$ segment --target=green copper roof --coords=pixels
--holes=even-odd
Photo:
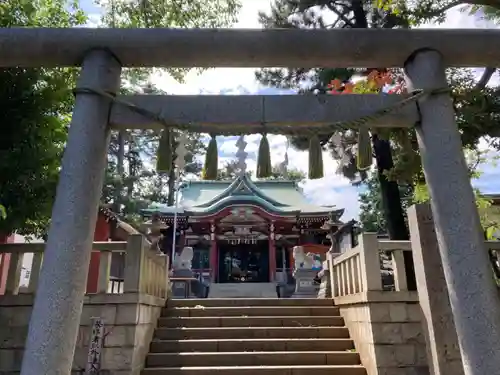
[[[217,212],[232,204],[252,204],[260,206],[264,209],[271,212],[284,215],[295,215],[299,214],[306,215],[325,215],[333,209],[325,206],[318,206],[308,203],[301,190],[294,181],[271,180],[253,181],[248,176],[243,176],[231,181],[190,181],[182,190],[178,213],[189,215],[205,215]],[[159,205],[153,205],[142,213],[159,212],[165,214],[172,214],[176,211],[173,206]]]

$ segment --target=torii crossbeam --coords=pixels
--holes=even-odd
[[[500,61],[500,30],[401,30],[356,29],[319,30],[115,29],[56,29],[4,28],[0,30],[0,67],[29,67],[82,66],[72,122],[63,161],[39,285],[31,320],[21,375],[70,374],[80,318],[91,248],[92,236],[103,179],[110,132],[109,119],[115,126],[130,127],[156,126],[153,121],[140,118],[123,108],[117,108],[113,98],[119,88],[121,67],[404,67],[409,90],[421,90],[425,93],[440,92],[419,97],[416,130],[425,175],[429,188],[436,230],[466,375],[497,374],[500,353],[500,305],[481,231],[479,217],[450,97],[446,90],[445,66],[498,66]],[[225,123],[240,116],[241,124],[254,123],[258,120],[276,122],[290,121],[299,128],[310,115],[312,121],[326,126],[328,121],[343,119],[369,109],[379,108],[382,102],[395,99],[378,96],[347,99],[336,97],[320,108],[306,96],[294,98],[264,99],[276,105],[252,112],[251,106],[259,107],[259,99],[235,99],[240,106],[249,105],[240,114],[220,113],[228,108],[228,99],[200,99],[194,108],[194,99],[170,98],[145,99],[141,97],[129,98],[140,105],[163,111],[164,117],[176,122],[211,121]],[[413,124],[416,114],[415,105],[401,110],[401,120],[390,116],[385,119],[401,127]],[[255,124],[247,127],[247,133],[261,130]],[[280,108],[287,101],[298,108]],[[204,107],[201,103],[211,100],[218,102]],[[186,109],[163,107],[175,105]],[[350,101],[351,108],[341,107]]]
[[[0,67],[16,66],[29,67],[73,66],[81,64],[88,51],[97,48],[105,48],[112,52],[124,67],[302,67],[306,68],[325,67],[403,67],[406,60],[413,52],[425,48],[440,51],[447,66],[467,67],[484,66],[496,66],[500,60],[498,45],[500,29],[337,29],[328,30],[280,29],[163,29],[159,28],[145,29],[74,28],[58,29],[36,28],[2,28],[0,32]]]
[[[119,96],[117,101],[113,106],[109,124],[118,129],[140,129],[149,128],[161,130],[168,123],[180,128],[192,131],[209,133],[216,128],[217,134],[230,135],[264,132],[290,135],[299,134],[307,127],[313,128],[316,133],[332,134],[329,126],[338,123],[347,123],[361,117],[370,115],[380,110],[394,106],[407,96],[392,94],[373,94],[336,96],[330,95],[208,95],[188,96],[166,95],[143,95]],[[414,101],[382,116],[370,120],[369,127],[411,127],[419,120],[417,106]],[[148,117],[137,113],[128,106],[118,103],[128,103],[147,110],[158,115],[164,121],[160,123]]]

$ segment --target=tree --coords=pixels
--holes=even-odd
[[[380,185],[376,174],[373,174],[363,182],[364,191],[359,194],[360,210],[359,220],[362,225],[363,230],[369,232],[374,232],[382,234],[387,233],[387,227],[381,198]],[[401,199],[405,219],[406,221],[406,210],[413,202],[413,189],[411,185],[402,185],[404,186],[399,186]]]
[[[3,107],[0,117],[3,135],[0,140],[0,199],[5,209],[5,219],[0,221],[0,233],[9,234],[16,230],[22,234],[43,235],[48,227],[60,166],[60,161],[64,148],[67,128],[73,103],[73,96],[69,88],[74,87],[76,69],[48,69],[42,68],[32,69],[10,68],[0,70],[0,97]],[[0,3],[0,27],[71,27],[84,24],[86,20],[84,13],[79,9],[77,1],[53,0],[25,1],[21,0],[12,0]]]
[[[371,1],[351,0],[342,2],[314,0],[274,0],[270,14],[259,13],[261,24],[267,28],[279,27],[298,28],[379,28],[408,27],[408,23],[405,18],[398,15],[393,12],[374,8]],[[367,75],[374,70],[369,68],[361,71],[334,68],[324,69],[263,69],[256,74],[257,79],[263,83],[276,87],[294,88],[302,87],[302,93],[327,93],[330,89],[329,84],[334,80],[344,83],[349,82],[355,74]],[[408,235],[400,202],[398,183],[388,179],[386,172],[392,169],[394,165],[390,143],[387,139],[375,135],[372,139],[378,173],[390,235],[394,239],[407,239]],[[338,130],[333,137],[328,136],[322,137],[321,142],[324,147],[328,148],[335,159],[339,161],[339,167],[338,171],[355,183],[363,181],[367,176],[366,171],[357,169],[356,153],[358,133],[353,130]],[[300,137],[294,137],[291,144],[300,149],[307,149],[307,139]],[[333,17],[336,21],[329,23],[324,21]]]
[[[379,9],[403,17],[408,20],[410,25],[415,26],[425,23],[432,23],[437,24],[445,22],[446,18],[446,12],[457,7],[462,6],[464,10],[468,10],[470,15],[475,15],[498,24],[500,21],[500,2],[496,0],[420,0],[413,1],[403,0],[377,0],[376,5]],[[487,67],[484,71],[481,77],[475,84],[476,88],[483,89],[491,79],[496,71],[496,67]]]
[[[103,201],[113,203],[113,210],[132,223],[139,220],[138,212],[152,201],[165,203],[174,205],[174,187],[175,177],[173,167],[167,176],[158,173],[150,166],[155,156],[159,137],[154,131],[129,131],[121,130],[112,134],[108,158],[109,162],[105,187],[103,191]],[[177,27],[181,28],[198,27],[221,27],[231,25],[236,19],[236,15],[241,5],[238,0],[210,0],[206,1],[194,0],[186,1],[166,0],[120,0],[102,1],[96,2],[105,10],[101,22],[108,27]],[[189,69],[169,69],[165,71],[156,69],[125,69],[122,75],[122,94],[140,93],[149,94],[167,94],[151,83],[152,75],[165,72],[181,82]],[[194,158],[205,150],[200,134],[189,133],[187,142],[188,154],[186,158],[187,165],[183,173],[199,174],[202,165]]]
[[[305,173],[295,168],[291,168],[286,171],[286,174],[279,164],[272,167],[272,175],[268,180],[283,180],[300,181],[306,178]],[[234,159],[227,162],[225,164],[222,168],[218,170],[218,175],[217,180],[232,180],[236,178],[238,174],[239,167],[238,166],[238,160]],[[251,174],[253,172],[249,171],[247,173]]]
[[[306,174],[300,170],[296,168],[287,168],[286,172],[282,169],[280,165],[275,165],[272,169],[272,174],[271,179],[280,180],[301,181],[305,179],[306,178]]]
[[[108,158],[108,164],[102,199],[106,203],[113,204],[115,213],[120,214],[128,223],[140,225],[140,210],[148,207],[152,202],[163,203],[174,205],[175,164],[176,154],[175,156],[176,141],[172,146],[172,168],[167,175],[157,172],[152,162],[156,157],[159,139],[159,134],[151,130],[134,130],[125,133],[125,143],[123,149],[117,146],[116,142],[111,142]],[[188,133],[186,147],[188,152],[185,158],[186,165],[181,175],[191,174],[200,176],[202,166],[200,162],[196,160],[196,156],[201,154],[205,148],[199,133]],[[126,171],[122,171],[119,175],[118,163],[121,155]],[[173,131],[175,139],[179,132]]]
[[[231,180],[236,178],[239,169],[238,164],[238,160],[235,159],[233,160],[228,161],[224,164],[223,168],[219,169],[217,175],[217,180]]]
[[[97,4],[103,9],[102,23],[108,27],[129,28],[198,28],[202,27],[209,28],[227,27],[236,22],[238,12],[241,7],[241,0],[189,0],[185,1],[175,0],[96,0]],[[159,73],[166,72],[162,69],[142,69],[128,69],[124,70],[124,76],[132,86],[143,86],[153,73]],[[189,69],[183,68],[172,68],[165,71],[178,81],[182,81]]]
[[[379,9],[383,9],[400,15],[407,18],[412,25],[418,25],[429,22],[442,23],[446,20],[446,12],[451,9],[460,6],[468,6],[469,13],[474,14],[479,13],[488,20],[496,22],[500,19],[500,3],[496,0],[418,0],[414,1],[402,0],[377,0],[376,5]]]
[[[446,9],[451,8],[451,2],[443,1],[432,2],[425,0],[416,1],[419,11],[408,11],[410,1],[389,0],[389,3],[404,4],[394,11],[394,7],[381,6],[375,10],[371,1],[356,1],[284,0],[275,0],[270,14],[260,14],[260,21],[266,27],[321,28],[358,28],[377,27],[382,28],[407,27],[429,19],[442,20]],[[387,220],[389,234],[392,239],[407,239],[408,235],[399,198],[398,180],[405,184],[422,183],[423,179],[415,134],[414,130],[406,131],[397,130],[384,134],[372,134],[373,149]],[[447,72],[454,86],[455,105],[459,112],[458,121],[465,147],[476,147],[480,138],[486,135],[495,135],[498,116],[498,97],[495,90],[485,89],[486,85],[495,70],[486,69],[480,80],[476,83],[467,70],[451,69]],[[328,91],[328,85],[334,77],[345,87],[355,75],[370,75],[375,71],[368,66],[366,70],[330,69],[264,69],[257,73],[257,77],[262,83],[277,87],[294,88],[301,87],[301,93],[323,93]],[[333,137],[326,136],[321,139],[322,143],[339,162],[339,171],[356,184],[368,176],[365,171],[358,170],[356,165],[357,131],[337,131]],[[306,139],[294,137],[293,144],[302,150],[307,147]],[[388,72],[383,67],[375,70],[382,74]],[[333,18],[335,21],[329,23],[324,20]]]

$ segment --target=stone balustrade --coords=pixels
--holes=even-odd
[[[142,235],[130,235],[127,242],[94,242],[92,246],[93,251],[100,251],[100,257],[97,293],[111,294],[136,293],[148,294],[155,297],[166,298],[169,287],[168,270],[168,256],[151,250]],[[14,243],[0,245],[0,254],[10,254],[10,261],[6,279],[5,295],[34,294],[38,286],[39,275],[43,261],[45,243]],[[125,253],[125,263],[123,273],[123,280],[116,280],[111,277],[111,268],[113,253]],[[27,287],[21,287],[21,271],[25,254],[32,254],[33,258],[29,275],[29,281]],[[113,285],[119,283],[118,288]]]
[[[100,359],[98,364],[102,373],[113,375],[132,374],[138,373],[144,365],[157,321],[170,289],[167,268],[169,257],[151,250],[142,235],[130,235],[127,242],[93,242],[92,249],[100,252],[98,287],[97,293],[87,293],[84,299],[72,369],[74,373],[82,373],[89,365],[90,345],[93,321],[98,317],[104,324]],[[6,293],[0,297],[0,319],[4,324],[4,329],[0,330],[0,373],[18,373],[20,369],[40,271],[43,261],[44,243],[16,243],[0,245],[0,254],[10,254],[10,262],[7,278]],[[110,273],[113,256],[117,252],[125,254],[122,285],[118,288],[113,288]],[[20,287],[21,270],[24,256],[31,253],[33,257],[28,286]]]
[[[428,369],[426,354],[426,347],[422,324],[417,292],[408,290],[407,286],[403,252],[412,250],[410,241],[396,241],[378,240],[375,233],[363,233],[359,238],[359,242],[357,246],[335,257],[329,255],[327,259],[332,293],[335,303],[339,308],[358,350],[369,375],[387,374],[402,375],[410,373],[420,373],[425,374]],[[382,264],[381,253],[390,253],[395,286],[394,290],[384,290],[382,282]]]
[[[457,337],[431,211],[429,205],[419,205],[410,209],[408,214],[410,223],[411,241],[401,241],[379,240],[375,233],[364,233],[360,236],[358,245],[341,254],[329,254],[324,268],[328,269],[331,292],[335,302],[339,307],[369,375],[386,374],[403,375],[408,373],[452,375],[460,375],[464,373]],[[494,277],[500,287],[500,241],[485,241],[485,248],[490,258]],[[404,252],[411,251],[413,255],[418,291],[408,290]],[[383,273],[388,267],[391,271],[395,286],[390,290],[384,289],[382,282]]]
[[[412,246],[410,241],[378,240],[375,233],[363,233],[358,245],[336,257],[327,257],[327,266],[330,271],[330,276],[333,298],[342,297],[370,291],[382,291],[381,274],[381,262],[380,253],[384,252],[391,255],[390,261],[394,279],[394,290],[398,292],[407,292],[408,290],[405,262],[403,254],[406,251],[412,252]],[[489,254],[492,266],[497,282],[500,287],[500,241],[485,241],[485,247]]]

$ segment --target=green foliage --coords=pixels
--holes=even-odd
[[[222,181],[227,180],[231,180],[235,178],[236,178],[238,170],[238,160],[234,159],[229,161],[224,164],[223,168],[217,170],[217,176],[216,180],[220,180]]]
[[[108,167],[102,200],[113,205],[113,209],[127,221],[136,222],[139,210],[148,206],[152,202],[173,204],[175,175],[173,165],[175,158],[175,145],[176,132],[172,133],[171,154],[160,162],[162,171],[158,173],[150,168],[151,161],[155,158],[158,148],[159,136],[156,132],[146,130],[142,131],[124,131],[113,133],[108,154]],[[235,20],[241,5],[239,0],[99,0],[95,1],[104,11],[101,21],[104,26],[122,28],[153,28],[160,27],[183,28],[210,27],[209,28],[230,26]],[[167,94],[151,83],[152,76],[167,73],[181,83],[189,69],[144,69],[124,69],[122,76],[122,94],[142,93],[147,94]],[[199,133],[188,133],[186,166],[181,175],[189,174],[200,175],[203,166],[197,161],[197,156],[204,153],[206,148]],[[166,166],[171,158],[171,168]]]
[[[60,166],[60,162],[66,139],[66,130],[68,125],[74,97],[69,89],[74,86],[76,69],[28,69],[12,68],[0,70],[0,97],[3,107],[0,117],[3,135],[0,140],[0,195],[6,217],[0,223],[0,233],[10,233],[16,230],[22,234],[43,235],[48,227]],[[39,0],[35,1],[12,0],[0,3],[0,27],[26,26],[31,27],[69,27],[81,25],[86,21],[85,15],[77,6],[77,1],[71,2],[60,0]]]
[[[291,168],[287,169],[286,173],[278,166],[274,166],[272,170],[272,179],[283,180],[294,181],[298,182],[303,180],[306,178],[306,174],[298,169],[294,168]]]
[[[140,220],[139,210],[146,208],[153,202],[171,204],[173,200],[175,178],[173,164],[174,164],[177,132],[173,131],[171,135],[172,149],[171,160],[172,164],[169,173],[157,172],[151,162],[156,156],[159,145],[160,135],[152,130],[137,130],[126,132],[124,148],[119,147],[119,133],[112,133],[112,140],[108,154],[108,164],[102,199],[104,203],[113,205],[113,210],[120,215],[126,221],[132,223]],[[188,138],[186,144],[187,154],[185,158],[186,166],[180,175],[192,174],[197,175],[201,174],[202,165],[195,158],[206,150],[199,133],[188,133]],[[123,166],[119,166],[119,159],[123,159]]]
[[[493,6],[490,4],[486,6],[476,5],[471,6],[470,11],[471,15],[481,15],[484,19],[493,22],[495,22],[497,25],[500,21],[500,3],[496,4],[498,5]]]
[[[0,204],[0,219],[6,219],[7,216],[5,207],[4,206]]]
[[[484,196],[478,189],[474,189],[475,198],[482,226],[488,239],[492,239],[492,235],[500,229],[500,207],[492,205],[493,201],[489,198]],[[491,157],[487,158],[487,152],[472,150],[466,150],[465,155],[468,162],[469,172],[472,179],[478,179],[481,175],[478,166],[487,162],[494,162],[495,158],[491,159]],[[415,184],[413,200],[417,203],[422,203],[430,200],[428,189],[426,183],[420,182]]]
[[[474,189],[476,205],[478,209],[480,220],[487,239],[493,239],[493,234],[500,230],[500,208],[492,205],[492,200],[484,196],[478,189]],[[414,198],[416,203],[421,203],[429,201],[429,196],[426,184],[420,184],[416,186]]]
[[[365,232],[387,233],[386,221],[383,207],[379,181],[376,173],[372,173],[363,183],[364,192],[359,194],[360,210],[360,222]],[[408,185],[400,185],[399,187],[402,207],[406,220],[406,210],[413,202],[412,187]]]
[[[290,168],[285,172],[280,165],[273,165],[271,176],[266,179],[271,180],[277,180],[300,181],[306,179],[306,174],[303,172],[295,168]],[[229,161],[225,163],[224,167],[218,170],[217,180],[231,180],[237,178],[238,166],[238,160],[234,159]],[[250,171],[246,172],[250,175],[253,173]]]
[[[446,11],[462,5],[462,11],[467,11],[472,15],[481,15],[484,19],[498,23],[500,19],[500,2],[489,0],[413,0],[375,0],[375,6],[386,12],[391,12],[395,15],[406,17],[409,21],[410,25],[415,26],[429,22],[441,24],[446,20]]]
[[[101,22],[108,27],[131,28],[214,28],[231,26],[235,21],[242,2],[238,0],[96,0],[97,4],[103,9],[104,13]],[[153,72],[158,72],[162,70],[138,69],[128,70],[133,85],[141,84]],[[171,68],[166,71],[178,81],[182,81],[189,69],[179,68]]]
[[[319,29],[342,28],[382,28],[407,27],[408,23],[405,18],[394,14],[391,10],[381,11],[375,8],[372,1],[364,1],[350,0],[337,2],[318,0],[273,0],[271,4],[271,11],[267,13],[259,13],[259,20],[264,28],[290,28]],[[304,94],[327,92],[330,81],[337,79],[343,82],[348,82],[355,76],[362,76],[367,74],[369,70],[361,69],[333,68],[312,69],[300,68],[268,68],[262,69],[256,73],[256,77],[262,84],[280,88],[295,89]],[[358,150],[368,151],[368,147],[358,148],[358,132],[351,130],[335,132],[333,142],[330,135],[320,137],[320,144],[339,162],[337,172],[343,175],[354,183],[358,183],[367,177],[366,170],[358,170]],[[309,141],[307,137],[293,137],[290,144],[301,150],[307,150]],[[365,141],[363,146],[370,146]]]

